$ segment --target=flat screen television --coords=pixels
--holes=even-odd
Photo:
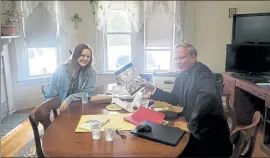
[[[255,13],[251,14],[238,14],[234,15],[233,20],[232,39],[232,43],[238,44],[249,43],[270,43],[270,13]]]
[[[249,73],[269,73],[270,71],[270,45],[262,44],[261,45],[257,44],[248,44],[242,45],[232,44],[228,44],[227,47],[226,56],[226,60],[225,71],[228,72]]]

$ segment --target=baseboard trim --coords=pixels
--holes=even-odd
[[[8,113],[4,113],[3,115],[2,113],[0,120],[1,118],[1,123],[3,119],[7,116],[8,116]]]
[[[38,96],[40,97],[34,97],[25,99],[21,99],[15,100],[14,104],[16,109],[17,110],[21,110],[31,108],[36,107],[41,104],[44,100],[44,97],[42,96]]]
[[[10,115],[17,111],[16,109],[11,109],[13,110],[9,111],[9,115]]]
[[[45,97],[41,95],[40,96],[28,98],[26,99],[18,99],[14,100],[15,104],[17,102],[19,102],[27,100],[31,100],[43,98]]]

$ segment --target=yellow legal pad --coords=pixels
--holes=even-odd
[[[125,114],[109,114],[91,115],[82,115],[80,120],[75,131],[76,132],[91,132],[91,129],[89,130],[79,128],[80,125],[91,119],[97,119],[95,118],[105,119],[109,118],[110,120],[101,127],[101,131],[104,131],[104,127],[109,127],[117,129],[126,130],[126,131],[134,129],[136,126],[124,120],[123,118],[132,114],[133,113],[129,113]]]

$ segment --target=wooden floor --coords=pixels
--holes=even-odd
[[[29,121],[26,119],[19,125],[5,136],[1,139],[1,147],[2,157],[13,157],[24,148],[25,145],[33,139],[33,134],[31,126]],[[253,157],[267,157],[267,155],[260,150],[260,145],[263,139],[262,132],[262,128],[260,128],[258,132],[255,148],[254,152]],[[32,109],[28,109],[30,110],[25,110],[21,112],[25,112],[29,113]]]
[[[11,131],[5,136],[1,138],[1,151],[2,157],[12,157],[16,156],[16,154],[22,150],[25,145],[32,140],[34,136],[33,135],[32,129],[30,123],[28,119],[25,119],[24,121]],[[28,113],[34,109],[28,109],[26,110],[19,111],[17,112]]]

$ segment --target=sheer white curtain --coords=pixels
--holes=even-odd
[[[91,3],[94,16],[95,16],[95,19],[96,29],[100,31],[101,30],[103,26],[104,18],[105,13],[111,9],[125,9],[128,16],[130,22],[131,21],[135,30],[137,31],[141,28],[143,24],[143,20],[141,20],[140,16],[140,12],[141,2],[139,1],[92,1]]]
[[[183,28],[184,24],[183,26],[184,20],[184,3],[186,2],[182,1],[176,1],[175,16],[175,26],[176,24],[175,37],[174,42],[175,44],[179,44],[183,42]]]
[[[136,31],[139,31],[143,26],[145,18],[146,19],[151,16],[151,14],[155,12],[157,8],[158,9],[162,8],[172,20],[172,24],[174,24],[177,30],[177,31],[182,30],[182,24],[183,2],[181,1],[91,1],[92,9],[95,16],[95,19],[96,29],[100,31],[103,26],[105,12],[109,10],[114,8],[125,9],[128,15],[129,19],[132,23]]]
[[[28,17],[39,4],[42,4],[52,16],[53,18],[53,20],[57,21],[58,19],[58,17],[57,17],[59,13],[59,1],[22,1],[22,6],[24,14],[24,16]]]
[[[57,34],[62,33],[66,34],[67,32],[66,22],[64,17],[65,12],[63,6],[62,8],[63,4],[64,1],[21,1],[21,9],[23,13],[24,18],[27,18],[34,10],[38,5],[43,5],[50,14],[52,18],[53,21],[57,22],[58,27]]]
[[[149,18],[157,9],[162,9],[168,16],[171,19],[172,23],[173,24],[174,24],[177,30],[180,30],[181,28],[182,22],[182,18],[183,2],[179,1],[145,1],[144,4],[144,15],[145,19]]]

